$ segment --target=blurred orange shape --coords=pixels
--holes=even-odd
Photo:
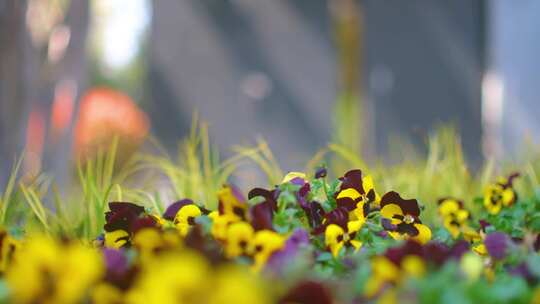
[[[30,175],[35,175],[40,169],[45,137],[45,118],[43,113],[37,106],[33,106],[29,114],[28,123],[26,133],[26,155],[24,163],[25,172]]]
[[[99,149],[108,145],[116,135],[119,140],[119,148],[121,153],[128,153],[135,149],[143,142],[149,131],[149,122],[145,113],[139,109],[132,99],[127,95],[119,91],[107,88],[102,87],[91,89],[82,97],[77,121],[75,129],[75,151],[78,157],[89,157]]]
[[[77,88],[76,83],[72,80],[65,80],[58,83],[55,88],[55,92],[53,104],[52,106],[51,121],[52,130],[55,136],[56,137],[66,130],[70,123],[73,115],[74,100]]]

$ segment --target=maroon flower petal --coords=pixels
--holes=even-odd
[[[261,188],[253,188],[248,194],[248,199],[252,199],[256,197],[262,197],[266,200],[263,202],[270,206],[272,211],[276,211],[277,209],[277,198],[280,192],[275,189],[276,190],[268,190]]]
[[[271,205],[266,202],[260,203],[250,208],[251,223],[254,229],[258,231],[259,230],[263,230],[265,229],[270,230],[274,230],[272,225],[273,213]]]
[[[117,202],[110,202],[109,205],[110,211],[105,213],[106,223],[104,226],[105,231],[109,232],[121,229],[121,230],[130,231],[130,228],[133,221],[138,218],[138,216],[144,212],[144,208],[140,206],[131,203]]]
[[[356,208],[357,202],[349,197],[344,197],[336,200],[336,202],[337,206],[346,209],[347,211],[351,211],[354,210]]]
[[[434,264],[439,266],[443,264],[450,256],[450,249],[445,244],[438,242],[430,242],[424,246],[424,255],[426,259],[427,260],[433,262]]]
[[[132,223],[129,231],[133,234],[144,228],[156,228],[159,226],[155,218],[150,216],[146,216],[144,217],[135,219]]]
[[[450,250],[450,256],[458,260],[467,252],[470,250],[470,243],[464,240],[460,240],[454,244]]]
[[[314,281],[305,281],[299,283],[288,292],[279,302],[280,303],[316,304],[329,304],[333,303],[331,294],[330,294],[329,290],[319,283]]]
[[[405,256],[411,255],[415,255],[423,257],[423,246],[418,243],[409,239],[407,242],[402,245],[398,247],[389,248],[385,253],[386,257],[395,264],[399,266],[402,260]]]
[[[362,194],[366,193],[365,192],[363,188],[362,177],[362,171],[358,169],[354,169],[356,170],[351,170],[349,171],[342,177],[340,179],[342,182],[340,187],[340,191],[344,190],[345,189],[352,188],[358,191],[358,193]]]
[[[381,199],[381,209],[386,205],[391,204],[395,204],[399,205],[402,210],[404,214],[408,214],[417,217],[420,215],[420,209],[418,203],[416,199],[403,199],[398,193],[394,191],[390,191],[384,195]]]

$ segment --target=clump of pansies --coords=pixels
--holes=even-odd
[[[0,295],[4,301],[18,303],[362,303],[440,302],[489,303],[539,303],[540,250],[540,199],[519,200],[513,184],[519,174],[513,174],[487,186],[483,196],[471,203],[448,195],[435,202],[422,202],[394,191],[378,192],[372,177],[357,169],[348,171],[336,180],[328,179],[326,168],[319,168],[311,178],[300,172],[291,172],[270,189],[254,188],[245,195],[233,185],[224,185],[217,194],[218,204],[216,209],[207,208],[206,203],[184,198],[172,203],[161,213],[132,202],[109,202],[103,233],[91,242],[40,235],[19,239],[4,231],[0,231]],[[438,220],[427,223],[422,221],[422,213],[427,207],[437,210]]]

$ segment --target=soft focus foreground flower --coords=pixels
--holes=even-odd
[[[481,275],[484,268],[483,261],[479,256],[473,253],[469,252],[465,253],[461,259],[460,266],[461,271],[466,274],[467,278],[472,281],[476,281]]]
[[[252,269],[255,271],[260,271],[266,264],[271,255],[282,249],[285,244],[285,237],[273,231],[265,230],[260,230],[255,234],[253,242],[253,246],[254,254],[253,253],[254,263]]]
[[[4,230],[0,230],[0,274],[3,274],[12,261],[15,253],[20,247],[20,242],[7,233],[8,232]]]
[[[507,254],[507,250],[509,245],[510,240],[506,234],[499,232],[495,232],[487,235],[484,241],[485,247],[490,256],[495,260],[499,260],[505,258]]]
[[[409,241],[402,246],[398,248],[389,249],[383,256],[375,256],[372,260],[371,264],[372,270],[372,274],[365,287],[365,293],[367,297],[372,297],[383,290],[384,286],[388,284],[393,285],[397,285],[409,277],[413,277],[418,278],[423,276],[427,270],[426,264],[422,256],[423,252],[421,245],[413,241]]]
[[[309,246],[309,233],[305,230],[300,228],[296,230],[289,236],[281,250],[272,254],[269,259],[267,263],[267,268],[271,268],[274,273],[278,273],[280,272],[291,263],[295,261],[301,248]]]
[[[299,283],[292,287],[288,292],[280,301],[279,303],[319,304],[329,304],[333,303],[331,294],[329,290],[322,284],[318,282],[312,281],[304,281]]]
[[[165,254],[144,265],[141,273],[132,290],[127,293],[127,303],[164,303],[246,303],[270,303],[264,286],[260,279],[254,276],[239,266],[227,265],[220,266],[214,270],[208,262],[201,256],[194,252],[185,250],[181,252]]]
[[[6,274],[6,280],[10,287],[12,294],[12,301],[18,303],[80,303],[92,285],[96,283],[101,276],[104,268],[103,261],[96,249],[90,248],[74,242],[59,242],[46,237],[36,237],[29,240],[16,254],[14,263],[8,270]]]
[[[145,264],[139,277],[135,283],[133,289],[129,291],[127,296],[128,302],[133,304],[140,303],[144,304],[153,303],[160,303],[164,304],[171,303],[204,303],[205,296],[208,294],[207,286],[212,286],[207,284],[210,277],[210,266],[204,258],[191,251],[184,251],[180,253],[172,253],[161,255],[159,258],[150,260]]]
[[[507,178],[500,178],[498,182],[487,186],[484,195],[484,205],[487,211],[491,214],[498,214],[503,207],[508,207],[514,204],[517,200],[517,194],[513,188],[513,180],[520,175],[516,173],[511,175]]]
[[[209,294],[209,298],[207,303],[212,304],[230,303],[245,304],[250,304],[254,303],[267,304],[271,303],[271,299],[268,295],[268,289],[265,283],[260,280],[260,278],[238,266],[229,265],[225,265],[220,267],[214,275],[211,282],[212,290]]]
[[[463,206],[463,202],[456,199],[450,198],[445,198],[438,201],[439,206],[438,210],[443,220],[444,227],[449,231],[453,238],[457,238],[467,227],[467,221],[469,217],[469,213]]]
[[[418,203],[415,199],[410,199],[408,200],[402,199],[398,193],[392,191],[385,194],[381,199],[381,221],[385,230],[387,230],[392,238],[396,239],[411,238],[423,244],[431,239],[431,229],[425,225],[423,225],[419,218],[420,210]]]
[[[155,228],[144,228],[135,233],[132,241],[133,245],[138,251],[139,256],[142,261],[146,261],[151,258],[160,251],[177,249],[182,247],[182,241],[179,234],[173,230],[167,230],[163,231]]]

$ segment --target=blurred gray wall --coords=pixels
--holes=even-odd
[[[539,59],[540,49],[540,1],[530,0],[511,1],[498,0],[490,2],[490,13],[490,67],[499,79],[502,85],[502,118],[501,133],[502,139],[500,143],[503,151],[511,154],[517,152],[525,140],[532,140],[538,144],[540,140],[540,63]]]
[[[224,150],[234,144],[251,141],[259,135],[267,139],[281,162],[290,170],[302,164],[306,157],[327,143],[331,134],[331,113],[336,94],[336,57],[327,0],[277,0],[182,0],[178,1],[154,1],[150,48],[151,113],[154,128],[160,136],[170,142],[186,134],[193,111],[197,109],[203,119],[209,122],[213,139]],[[366,0],[359,2],[364,10],[366,29],[365,102],[374,116],[371,133],[376,153],[387,153],[387,139],[390,134],[398,135],[419,145],[423,144],[429,130],[438,123],[453,123],[460,130],[467,154],[473,161],[479,161],[481,132],[480,87],[483,65],[483,0],[407,0]]]
[[[465,151],[471,163],[476,164],[481,160],[481,85],[484,68],[484,34],[485,16],[484,1],[478,0],[410,0],[406,1],[388,0],[363,0],[366,15],[367,39],[367,66],[365,71],[368,85],[368,95],[373,104],[375,119],[375,138],[378,151],[385,151],[389,135],[405,135],[420,147],[424,145],[429,131],[439,124],[444,123],[454,124],[461,136]]]
[[[174,141],[187,132],[193,111],[197,110],[202,118],[210,123],[210,129],[213,140],[225,151],[233,144],[252,143],[257,136],[262,136],[269,141],[278,158],[289,165],[303,163],[304,158],[329,141],[332,103],[336,94],[334,52],[331,41],[329,19],[325,1],[262,1],[244,0],[228,1],[184,0],[180,1],[154,1],[153,22],[150,42],[151,54],[150,73],[152,101],[153,126],[160,136]]]

